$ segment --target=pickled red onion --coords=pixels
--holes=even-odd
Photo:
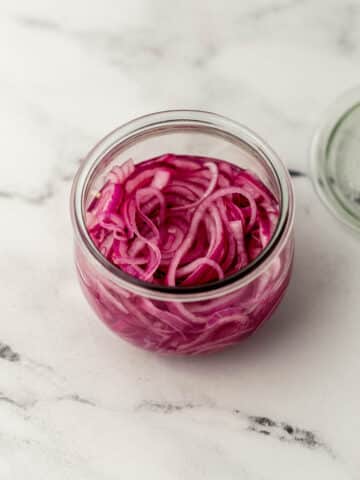
[[[224,161],[205,157],[166,154],[135,165],[130,159],[122,165],[113,167],[104,180],[102,188],[91,200],[87,208],[87,226],[91,237],[98,250],[112,263],[127,273],[145,281],[175,287],[199,285],[218,280],[233,274],[243,268],[263,250],[271,239],[279,217],[279,205],[273,194],[255,174]]]

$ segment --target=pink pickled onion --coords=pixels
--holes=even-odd
[[[101,189],[90,201],[87,211],[87,225],[93,241],[102,254],[119,268],[145,281],[170,286],[191,286],[221,279],[238,271],[255,258],[268,244],[273,233],[279,216],[278,204],[273,194],[253,173],[223,161],[202,157],[166,154],[135,165],[130,159],[121,166],[114,166],[107,176]]]

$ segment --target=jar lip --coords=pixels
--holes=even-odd
[[[84,159],[75,176],[72,187],[70,208],[73,226],[76,237],[79,241],[81,246],[88,251],[95,266],[101,269],[102,273],[121,287],[147,297],[163,300],[174,299],[174,295],[178,301],[200,300],[229,293],[247,284],[263,272],[274,257],[278,254],[291,232],[294,219],[294,197],[291,179],[286,167],[277,155],[267,143],[253,131],[239,123],[219,114],[201,110],[185,109],[177,109],[151,113],[134,119],[117,128],[100,140]],[[223,279],[209,283],[190,287],[171,287],[154,284],[140,280],[124,272],[106,259],[95,246],[86,228],[84,203],[86,188],[94,171],[105,155],[115,147],[130,139],[134,139],[142,132],[149,131],[164,124],[172,124],[181,128],[189,125],[206,127],[211,131],[224,134],[247,145],[258,152],[269,166],[278,183],[280,192],[280,216],[274,233],[269,243],[261,253],[250,263],[238,272]]]
[[[348,130],[345,126],[347,120],[353,118],[353,113],[358,114],[360,107],[360,86],[358,85],[346,91],[336,98],[325,110],[313,137],[310,147],[310,165],[311,177],[314,188],[318,196],[328,210],[345,226],[352,230],[355,234],[359,234],[360,230],[360,217],[359,213],[349,206],[345,204],[337,194],[334,185],[339,186],[334,178],[329,175],[329,159],[332,153],[336,153],[334,146],[334,140],[339,133]],[[336,165],[341,166],[341,171],[346,171],[346,165],[342,156],[336,155]],[[346,192],[341,188],[342,192]]]

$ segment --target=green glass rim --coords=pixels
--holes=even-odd
[[[325,112],[323,120],[315,133],[311,146],[310,159],[310,167],[312,180],[315,190],[323,203],[332,214],[342,223],[358,233],[360,233],[360,217],[359,213],[348,206],[338,194],[334,186],[334,180],[328,171],[329,160],[334,144],[334,139],[344,124],[360,107],[360,85],[347,91],[334,102]]]

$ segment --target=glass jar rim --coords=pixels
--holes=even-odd
[[[333,149],[333,141],[337,133],[342,129],[344,124],[360,106],[360,87],[359,85],[347,90],[335,99],[335,101],[329,105],[325,111],[313,137],[310,148],[310,165],[311,177],[314,188],[318,196],[328,210],[343,224],[357,234],[360,234],[360,216],[344,205],[335,194],[332,188],[331,181],[325,173],[325,168],[329,155]]]
[[[224,295],[244,286],[261,274],[281,250],[291,233],[294,220],[294,197],[292,183],[287,169],[279,157],[265,141],[250,129],[239,123],[219,114],[201,110],[183,109],[176,109],[152,113],[138,117],[120,126],[101,139],[85,157],[74,178],[71,194],[71,216],[76,238],[82,248],[89,252],[93,263],[108,279],[125,289],[147,297],[161,300],[198,301]],[[248,146],[252,151],[256,151],[268,165],[278,184],[280,192],[280,216],[274,233],[269,243],[259,255],[245,267],[234,274],[213,282],[189,287],[171,287],[154,284],[140,280],[124,272],[110,262],[102,255],[93,242],[86,227],[85,218],[85,197],[87,185],[91,179],[96,168],[106,155],[116,147],[129,140],[133,141],[145,133],[165,125],[180,128],[195,126],[206,128],[208,133],[221,133]]]

